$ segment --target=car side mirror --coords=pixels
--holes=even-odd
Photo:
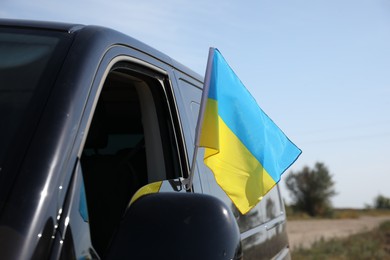
[[[216,198],[208,195],[188,193],[165,192],[146,195],[140,198],[129,207],[107,254],[107,259],[214,259],[242,259],[240,233],[235,219],[232,212],[223,202]]]

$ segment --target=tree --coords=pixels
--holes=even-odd
[[[336,194],[334,187],[334,180],[333,182],[332,177],[327,168],[323,163],[317,162],[312,170],[306,166],[300,171],[296,172],[291,172],[286,179],[286,185],[292,198],[294,209],[305,212],[311,216],[326,215],[332,211],[332,207],[330,199]]]
[[[388,198],[382,195],[378,195],[374,200],[374,208],[379,209],[390,209],[390,198]]]

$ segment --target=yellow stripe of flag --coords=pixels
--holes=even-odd
[[[279,180],[284,171],[296,160],[301,153],[300,149],[294,145],[274,123],[260,108],[254,99],[228,65],[217,49],[210,49],[200,112],[197,129],[196,146],[205,148],[204,162],[213,172],[217,182],[236,206],[240,212],[244,214],[251,210]]]

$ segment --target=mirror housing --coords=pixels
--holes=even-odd
[[[141,197],[129,207],[108,251],[107,258],[112,259],[225,259],[242,259],[242,254],[239,228],[232,212],[223,202],[216,198],[208,195],[188,193],[167,192],[150,194]]]

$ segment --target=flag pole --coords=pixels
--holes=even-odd
[[[210,47],[208,57],[203,88],[200,107],[198,117],[194,146],[194,150],[191,167],[190,172],[188,178],[183,180],[182,184],[183,183],[186,190],[190,190],[192,186],[196,165],[196,160],[198,152],[200,139],[200,135],[202,127],[204,116],[205,107],[207,102],[209,88],[211,76],[211,71],[212,67],[215,48]]]

